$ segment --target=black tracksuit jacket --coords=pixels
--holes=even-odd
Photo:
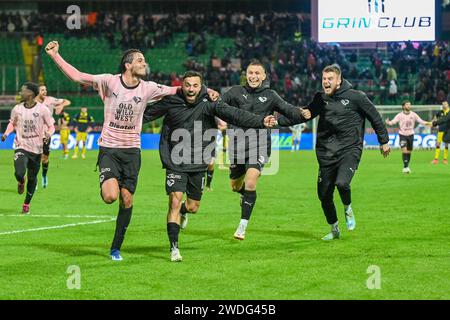
[[[207,147],[211,149],[205,151],[211,151],[215,146],[214,142],[217,132],[217,126],[215,120],[215,116],[220,118],[229,123],[247,127],[260,128],[264,128],[264,116],[254,114],[229,106],[221,100],[214,102],[210,101],[206,91],[206,87],[202,86],[202,90],[197,99],[193,104],[189,104],[182,93],[165,97],[157,103],[148,105],[144,113],[143,121],[144,123],[152,121],[160,117],[165,116],[162,129],[159,148],[161,161],[163,168],[179,172],[197,172],[206,171],[207,167],[211,160],[211,152],[204,152]],[[186,150],[190,150],[190,158],[187,154],[188,161],[182,161],[183,153],[180,149]],[[184,133],[189,132],[191,139],[183,139],[181,130],[175,131],[178,129],[185,129]],[[208,129],[209,136],[204,135]]]
[[[310,110],[312,115],[311,119],[320,115],[317,131],[316,154],[320,166],[325,166],[334,164],[340,161],[344,155],[350,152],[354,153],[359,162],[363,148],[365,125],[365,120],[368,119],[376,133],[380,145],[385,144],[389,142],[388,132],[382,119],[372,102],[367,98],[366,94],[361,91],[353,89],[351,84],[347,80],[343,80],[342,84],[338,90],[331,96],[325,95],[323,91],[316,93],[313,100],[306,108]],[[279,126],[288,126],[301,122],[294,122],[284,117],[278,119]]]

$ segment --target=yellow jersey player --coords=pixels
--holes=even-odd
[[[444,134],[447,130],[447,126],[446,123],[445,123],[438,125],[438,130],[435,155],[433,162],[432,160],[432,164],[438,164],[440,153],[440,148],[441,144],[443,141]],[[442,101],[442,110],[439,111],[435,116],[433,120],[434,121],[439,119],[448,115],[450,110],[448,101],[444,101],[443,103]],[[443,158],[443,164],[448,164],[448,143],[444,142],[445,146]]]
[[[63,151],[63,157],[65,160],[68,159],[69,152],[68,147],[69,138],[70,134],[70,130],[69,125],[71,120],[70,116],[67,112],[63,112],[60,116],[58,120],[58,124],[60,132],[60,141]]]
[[[74,119],[74,130],[76,133],[76,143],[74,153],[71,159],[76,159],[78,156],[79,147],[79,143],[82,142],[82,159],[85,159],[86,151],[86,147],[87,135],[92,129],[92,125],[94,121],[93,117],[89,115],[88,111],[86,107],[82,107],[79,114],[76,115]]]

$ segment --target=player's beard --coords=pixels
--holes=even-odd
[[[189,102],[195,102],[199,94],[199,92],[185,92],[186,98]],[[191,99],[188,99],[189,98]]]

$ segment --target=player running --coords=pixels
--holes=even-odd
[[[169,208],[167,216],[167,229],[170,245],[171,261],[182,261],[178,246],[178,239],[180,228],[185,228],[187,223],[187,213],[196,213],[200,205],[204,184],[206,170],[211,161],[216,144],[217,126],[215,117],[219,117],[229,123],[233,123],[248,128],[257,128],[272,127],[276,122],[274,116],[264,115],[256,115],[246,111],[231,107],[221,101],[212,102],[207,99],[206,87],[202,86],[202,77],[199,72],[189,71],[184,74],[182,81],[182,93],[164,98],[156,104],[148,106],[144,116],[144,122],[149,122],[165,115],[161,133],[160,150],[161,161],[166,171],[166,191],[169,197]],[[187,194],[187,200],[183,202],[183,194]]]
[[[382,155],[386,158],[390,152],[388,132],[378,112],[373,104],[362,91],[353,89],[351,84],[342,78],[340,67],[334,64],[324,68],[322,72],[322,91],[316,93],[313,100],[306,109],[311,111],[311,119],[320,116],[317,129],[316,153],[319,164],[318,186],[318,195],[328,223],[331,227],[331,231],[321,239],[326,241],[340,238],[340,231],[333,197],[336,186],[344,207],[344,211],[347,228],[351,231],[355,229],[356,222],[352,207],[350,183],[358,167],[361,158],[363,147],[365,122],[367,118],[376,132]],[[296,124],[282,116],[278,121],[279,125],[286,126]]]
[[[41,158],[44,147],[44,143],[50,139],[55,130],[54,121],[47,106],[35,100],[39,93],[39,88],[37,84],[27,82],[21,88],[20,94],[22,102],[18,104],[12,109],[9,123],[5,132],[2,136],[2,141],[5,141],[9,134],[15,130],[16,134],[14,142],[15,146],[14,160],[15,176],[18,183],[18,193],[23,195],[25,187],[25,175],[27,175],[27,193],[22,208],[22,213],[29,214],[30,210],[30,204],[36,188],[37,182],[37,177],[40,167]]]
[[[256,130],[257,139],[252,143],[247,142],[243,145],[239,144],[235,136],[229,138],[229,149],[233,148],[234,152],[229,151],[230,163],[230,180],[232,191],[237,192],[241,194],[241,219],[237,228],[234,234],[234,238],[240,240],[244,240],[248,223],[257,199],[257,195],[256,191],[258,180],[265,164],[268,163],[271,152],[271,130]],[[249,64],[246,70],[246,84],[233,86],[223,95],[223,101],[230,105],[241,109],[246,110],[258,115],[272,115],[276,111],[294,120],[300,121],[306,119],[302,115],[302,109],[293,106],[282,99],[275,91],[270,89],[264,66],[258,60],[252,60]],[[245,156],[240,153],[240,149],[245,149]],[[239,129],[239,127],[233,126],[229,127],[233,129]],[[251,131],[245,131],[247,135]]]
[[[170,87],[158,84],[154,82],[141,80],[147,76],[147,64],[144,56],[141,51],[134,49],[127,50],[122,57],[120,65],[120,75],[105,74],[93,75],[79,71],[63,59],[59,53],[59,45],[57,41],[51,41],[46,47],[46,51],[65,75],[71,80],[84,85],[94,86],[104,103],[104,121],[99,143],[98,165],[100,170],[100,179],[101,197],[105,203],[110,204],[114,202],[119,198],[119,211],[116,223],[116,229],[110,252],[111,259],[118,261],[123,260],[120,251],[131,218],[133,206],[133,197],[136,189],[141,162],[141,133],[143,113],[148,101],[160,99],[165,96],[176,94],[178,87]]]
[[[404,101],[402,104],[402,111],[395,116],[393,120],[386,119],[386,124],[390,126],[396,125],[398,122],[400,130],[399,131],[400,145],[402,152],[403,168],[402,172],[407,174],[411,173],[409,166],[411,155],[413,149],[414,135],[414,131],[415,123],[417,122],[423,125],[427,125],[431,126],[431,122],[427,122],[421,119],[415,112],[411,111],[411,103],[408,101]]]
[[[47,87],[42,84],[39,87],[39,93],[37,97],[36,96],[36,101],[43,104],[47,106],[52,116],[55,112],[57,115],[61,113],[63,109],[71,104],[70,100],[65,99],[52,97],[47,95]],[[42,187],[45,188],[48,186],[48,180],[47,176],[49,165],[50,147],[51,139],[49,139],[44,145],[42,157]]]

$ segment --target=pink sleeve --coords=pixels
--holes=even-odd
[[[418,114],[415,114],[416,118],[416,121],[421,124],[424,125],[426,124],[426,121],[425,121],[421,118],[420,117]]]
[[[64,99],[60,98],[54,98],[53,96],[53,102],[52,102],[55,106],[60,104],[64,102]]]
[[[400,113],[396,115],[393,120],[390,121],[391,125],[394,125],[398,123],[400,119],[401,113]]]
[[[8,125],[5,132],[4,131],[4,135],[8,136],[8,135],[14,131],[14,125],[11,120],[8,124]]]
[[[50,137],[55,131],[54,122],[55,122],[53,118],[48,110],[49,109],[44,109],[44,120],[45,124],[47,127],[47,132]]]
[[[103,101],[107,95],[108,85],[109,80],[114,76],[111,74],[101,74],[99,75],[94,75],[93,78],[93,88],[98,91],[99,95],[100,96]]]
[[[4,134],[7,136],[14,131],[16,122],[17,121],[16,116],[16,108],[13,108],[11,112],[11,117],[6,130]]]
[[[77,82],[84,85],[92,85],[93,83],[93,75],[85,73],[79,71],[74,67],[68,63],[58,54],[53,58],[54,61],[64,74],[71,80],[75,82]]]
[[[146,88],[146,92],[148,95],[147,101],[156,100],[158,100],[168,95],[172,95],[176,94],[179,87],[171,87],[163,85],[158,84],[154,82],[148,81],[150,82],[146,82],[147,87]]]

